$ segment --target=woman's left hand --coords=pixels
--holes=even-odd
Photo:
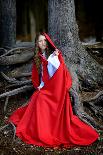
[[[55,49],[54,53],[57,57],[59,54],[59,50],[57,49]]]

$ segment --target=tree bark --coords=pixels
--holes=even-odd
[[[78,27],[76,23],[75,11],[75,7],[74,0],[49,0],[48,3],[48,31],[58,48],[60,48],[62,51],[65,58],[65,61],[68,67],[69,67],[74,64],[76,65],[76,72],[83,77],[83,79],[87,81],[92,84],[98,83],[102,83],[103,85],[103,67],[100,66],[87,52],[82,46],[78,35]]]
[[[15,44],[16,40],[16,0],[0,0],[0,46],[3,47],[11,47]]]
[[[98,126],[94,119],[85,112],[84,111],[83,104],[80,99],[79,94],[79,88],[80,84],[78,78],[81,78],[83,82],[84,82],[93,86],[98,84],[101,83],[103,84],[103,67],[100,66],[87,52],[82,46],[82,45],[79,39],[78,32],[78,27],[76,22],[75,11],[75,7],[74,0],[48,0],[48,30],[49,34],[54,41],[57,46],[62,52],[65,59],[66,64],[68,67],[71,73],[73,84],[72,83],[72,88],[70,91],[71,97],[73,102],[73,107],[75,114],[76,114],[84,121],[89,123],[87,124],[91,124],[95,127]]]

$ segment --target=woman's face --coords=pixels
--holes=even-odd
[[[45,50],[47,45],[46,41],[46,37],[44,35],[40,35],[38,39],[38,46],[41,50],[41,51]]]

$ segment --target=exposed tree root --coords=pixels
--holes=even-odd
[[[25,85],[25,86],[15,89],[11,91],[6,92],[0,95],[0,98],[8,96],[12,96],[22,92],[25,92],[26,90],[30,90],[34,87],[31,85]]]
[[[80,102],[80,99],[77,92],[75,90],[71,89],[70,92],[73,102],[72,101],[73,105],[73,110],[76,115],[83,121],[90,125],[91,126],[95,127],[96,128],[102,128],[102,126],[101,126],[97,123],[96,122],[93,118],[94,117],[89,116],[84,110],[83,103]]]
[[[11,78],[7,76],[7,75],[2,72],[1,73],[2,77],[9,83],[18,84],[16,85],[27,84],[31,84],[31,80],[27,80],[23,81],[16,80],[16,78]]]
[[[99,119],[103,120],[103,91],[99,91],[101,92],[97,93],[97,95],[92,98],[88,100],[85,100],[84,102],[85,106],[87,106],[93,111],[95,116]]]

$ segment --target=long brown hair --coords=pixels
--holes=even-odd
[[[38,46],[38,39],[40,35],[44,35],[43,32],[38,32],[40,33],[37,33],[35,40],[35,44],[34,55],[34,59],[38,72],[39,73],[40,73],[40,69],[41,61],[38,55],[39,52],[41,52],[41,50]],[[48,57],[53,51],[54,50],[48,41],[47,42],[46,54],[47,58],[48,58]]]

